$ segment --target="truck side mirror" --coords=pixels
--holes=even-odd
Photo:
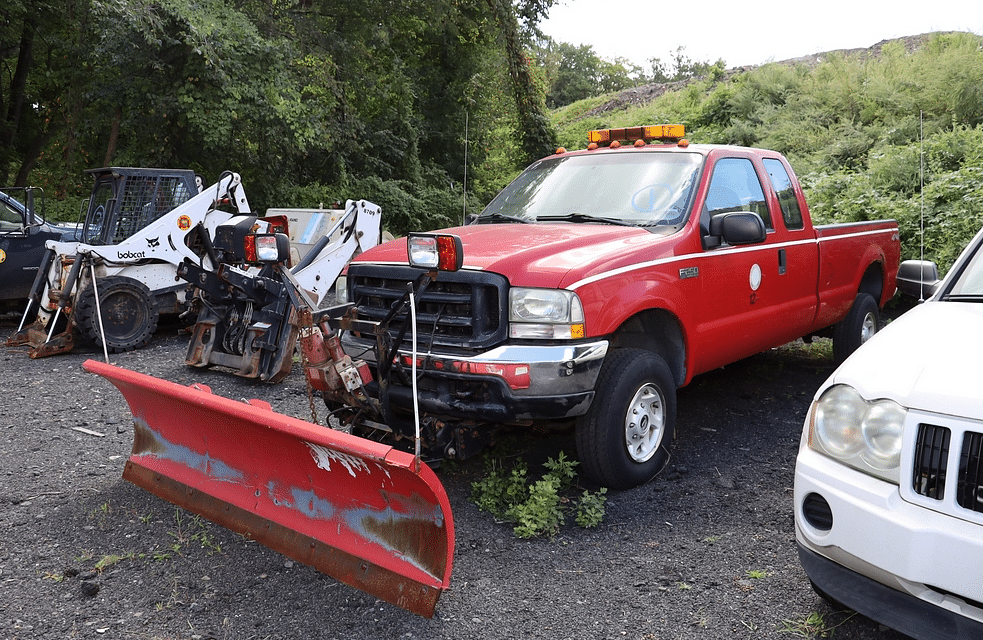
[[[25,226],[29,226],[33,224],[36,217],[34,193],[32,188],[25,189],[25,199],[26,215]]]
[[[941,282],[938,273],[937,266],[933,261],[919,260],[907,260],[900,263],[897,278],[897,289],[903,294],[922,299],[933,295]]]
[[[709,227],[709,235],[721,238],[729,245],[745,245],[763,242],[766,238],[766,229],[760,216],[755,212],[738,211],[718,214],[711,217]]]

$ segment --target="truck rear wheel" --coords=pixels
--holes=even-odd
[[[668,458],[668,449],[673,437],[676,408],[676,388],[669,368],[661,357],[642,349],[619,349],[608,353],[598,378],[594,400],[587,414],[578,419],[576,430],[577,451],[585,474],[603,486],[619,489],[630,488],[647,482],[662,469]]]
[[[158,325],[159,313],[156,299],[147,286],[134,279],[121,276],[111,276],[97,280],[99,306],[102,313],[102,324],[106,333],[106,347],[111,352],[124,352],[143,347],[149,342]],[[76,301],[75,320],[81,333],[98,344],[102,344],[99,319],[91,285],[80,292]]]
[[[880,329],[880,319],[877,304],[873,297],[866,293],[859,293],[855,299],[846,317],[834,326],[833,345],[834,362],[839,365],[852,353],[875,334]]]

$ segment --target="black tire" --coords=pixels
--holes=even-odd
[[[880,328],[880,318],[877,304],[872,295],[865,293],[859,293],[855,299],[846,317],[834,326],[833,339],[833,352],[835,364],[839,365],[852,353],[875,334]]]
[[[147,286],[136,280],[122,276],[110,276],[96,281],[99,297],[99,305],[102,315],[102,323],[106,333],[106,344],[108,351],[115,353],[129,351],[145,346],[150,340],[158,325],[159,311],[156,299]],[[76,302],[75,321],[83,335],[101,345],[100,324],[91,284],[80,292]]]
[[[582,470],[590,479],[606,487],[624,489],[641,485],[654,477],[666,464],[673,436],[676,410],[676,387],[669,368],[663,359],[651,352],[639,349],[618,349],[610,352],[604,360],[595,389],[594,400],[587,414],[578,419],[576,427],[576,444]]]

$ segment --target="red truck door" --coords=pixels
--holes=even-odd
[[[728,157],[717,159],[713,166],[704,202],[700,205],[702,233],[707,234],[710,216],[730,211],[752,211],[759,214],[767,230],[767,239],[762,243],[744,246],[730,246],[725,243],[705,248],[699,263],[702,301],[696,312],[696,332],[692,339],[700,342],[692,349],[694,374],[715,368],[788,341],[808,332],[815,310],[817,259],[816,242],[809,229],[786,230],[779,202],[772,188],[770,176],[760,171],[753,154],[728,153]]]
[[[780,158],[762,158],[762,164],[771,188],[766,191],[773,200],[770,208],[774,213],[775,233],[773,241],[778,251],[779,263],[778,279],[781,286],[775,293],[778,305],[775,321],[780,332],[778,338],[782,343],[796,339],[813,330],[818,306],[819,250],[815,232],[809,221],[804,197],[789,167]]]

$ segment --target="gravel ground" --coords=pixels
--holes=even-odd
[[[83,346],[72,354],[32,362],[21,348],[3,350],[0,374],[5,406],[0,423],[0,638],[250,639],[255,638],[356,639],[456,639],[543,638],[616,639],[817,638],[898,640],[903,637],[857,615],[832,607],[814,594],[798,562],[794,543],[792,501],[794,460],[804,415],[813,392],[831,370],[828,344],[807,348],[799,344],[773,350],[700,377],[680,393],[676,444],[670,464],[658,478],[640,488],[609,494],[604,522],[592,531],[566,524],[554,539],[521,540],[469,501],[471,483],[483,475],[481,458],[439,471],[453,507],[457,536],[452,588],[441,597],[434,619],[420,618],[339,583],[221,527],[195,517],[120,479],[132,443],[133,425],[124,399],[109,382],[81,370],[83,360],[102,357],[100,350]],[[165,326],[147,349],[111,357],[113,364],[180,383],[203,382],[224,397],[262,397],[278,411],[304,418],[308,410],[302,377],[297,371],[276,387],[249,383],[226,372],[195,370],[182,364],[188,338]],[[573,450],[572,438],[519,438],[523,456],[532,463],[544,451]],[[16,326],[0,324],[3,341]]]

